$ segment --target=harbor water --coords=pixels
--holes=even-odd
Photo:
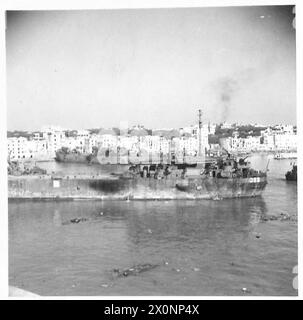
[[[41,295],[56,296],[117,296],[168,295],[172,296],[237,295],[293,296],[298,294],[293,284],[296,275],[293,271],[297,264],[297,183],[285,181],[285,174],[293,160],[277,160],[271,159],[269,165],[268,184],[261,197],[223,200],[151,201],[9,201],[9,285]],[[51,162],[38,164],[49,171],[75,173],[99,172],[101,167]],[[254,155],[250,160],[253,168],[264,170],[269,159],[269,155]],[[135,275],[117,277],[113,269],[125,270],[147,265],[153,266]],[[295,219],[285,220],[265,220],[261,217],[280,217],[282,212]],[[80,223],[69,223],[74,218],[84,218]]]

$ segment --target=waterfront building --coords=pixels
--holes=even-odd
[[[199,149],[199,125],[192,125],[192,126],[180,128],[180,133],[183,137],[182,142],[178,142],[178,140],[176,140],[176,144],[181,146],[179,147],[181,148],[185,148],[187,152],[191,154],[198,153]],[[210,135],[210,125],[206,123],[207,124],[202,124],[201,131],[201,135],[200,139],[202,148],[203,151],[209,149],[208,138],[209,133]],[[213,131],[213,127],[212,127],[211,131],[212,133]]]
[[[98,146],[99,148],[103,148],[116,149],[118,145],[118,140],[117,133],[112,129],[100,129],[99,133],[97,135]]]
[[[90,136],[89,137],[84,139],[84,149],[86,153],[91,153],[95,150],[93,149],[98,147],[98,135],[96,134],[90,134]]]
[[[294,132],[294,127],[292,125],[282,124],[278,124],[280,125],[275,125],[273,128],[274,131],[278,133],[285,134],[293,134]]]
[[[75,150],[80,153],[92,153],[96,147],[105,150],[109,149],[124,157],[131,155],[141,154],[142,158],[151,156],[157,159],[162,155],[167,156],[173,153],[179,158],[188,157],[197,157],[201,148],[201,157],[206,151],[209,154],[219,154],[218,146],[222,147],[231,152],[271,151],[288,150],[296,150],[297,142],[297,136],[295,132],[295,128],[291,125],[279,125],[267,128],[260,131],[260,136],[254,136],[253,132],[245,138],[239,136],[239,132],[235,129],[232,136],[221,138],[218,145],[209,145],[208,140],[209,135],[215,133],[216,124],[204,123],[199,129],[199,125],[194,125],[178,129],[158,129],[150,131],[139,125],[123,132],[118,129],[100,129],[98,133],[91,133],[87,130],[64,130],[58,127],[45,127],[39,132],[34,132],[26,136],[20,137],[12,137],[8,138],[8,155],[11,160],[25,160],[29,159],[38,160],[49,160],[54,158],[56,151],[62,147],[66,147],[71,150]],[[229,127],[225,122],[225,126]]]
[[[297,146],[297,135],[292,133],[286,133],[282,134],[280,133],[276,133],[274,136],[275,149],[280,150],[296,150]]]
[[[174,138],[173,140],[174,150],[176,154],[183,154],[192,156],[196,156],[198,154],[199,146],[199,142],[197,138],[195,137],[181,136],[183,137]]]
[[[50,127],[43,127],[41,131],[42,133],[43,138],[46,142],[46,146],[47,152],[51,158],[55,157],[56,150],[57,151],[62,147],[62,143],[65,139],[65,132],[62,128],[53,126],[48,126]]]
[[[262,133],[263,141],[264,150],[269,151],[275,150],[275,137],[273,133],[271,132],[269,133]]]
[[[268,128],[265,130],[261,131],[261,135],[263,139],[264,149],[268,150],[269,151],[274,150],[272,151],[287,150],[296,150],[297,146],[297,136],[292,125],[277,125],[272,128]]]
[[[291,150],[296,150],[297,144],[297,135],[288,131],[275,130],[268,128],[268,129],[261,131],[261,136],[248,136],[245,138],[240,138],[236,133],[231,137],[220,138],[220,145],[224,148],[229,151],[234,152],[241,151],[239,152],[262,151],[268,151]]]
[[[76,131],[72,134],[63,136],[65,137],[61,139],[61,147],[65,147],[69,149],[70,150],[76,151],[80,153],[91,153],[93,149],[93,147],[97,145],[96,139],[96,135],[91,135],[89,131],[87,130],[74,130]]]
[[[8,158],[11,160],[37,160],[42,159],[44,160],[48,158],[47,148],[46,145],[46,141],[42,139],[40,140],[35,139],[29,140],[24,137],[13,137],[7,139],[8,145]]]
[[[27,145],[26,145],[28,140],[24,137],[12,137],[7,139],[8,147],[8,157],[10,160],[14,160],[23,159],[28,156],[27,151]]]
[[[164,137],[160,136],[160,140],[159,142],[160,148],[160,152],[165,153],[163,154],[168,154],[170,152],[171,148],[171,139],[169,138]]]
[[[86,139],[90,137],[90,132],[87,130],[83,130],[84,129],[80,130],[77,130],[76,136],[79,138],[86,138]]]
[[[261,149],[261,137],[259,136],[247,136],[246,138],[242,138],[237,135],[239,134],[235,134],[231,137],[220,138],[220,143],[221,147],[231,152],[244,152],[257,151]]]
[[[209,122],[208,125],[208,135],[213,135],[215,134],[217,125]]]
[[[244,149],[247,150],[252,151],[256,151],[260,150],[261,146],[261,137],[259,136],[247,136],[245,140],[244,138]]]
[[[139,148],[142,149],[146,150],[147,152],[152,153],[159,152],[160,150],[160,136],[159,136],[145,135],[147,136],[143,136],[139,137]]]
[[[85,140],[87,140],[83,137],[72,136],[70,137],[65,137],[65,139],[61,141],[61,147],[65,147],[69,149],[69,150],[76,151],[80,153],[84,153],[86,151],[85,148]]]
[[[134,150],[134,151],[138,150],[139,146],[138,145],[139,140],[137,136],[121,135],[120,134],[118,141],[119,139],[118,143],[119,147],[128,150]]]

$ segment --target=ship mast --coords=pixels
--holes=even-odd
[[[198,132],[199,136],[198,140],[199,144],[199,152],[198,154],[201,159],[202,156],[202,147],[201,142],[202,144],[201,138],[202,122],[202,112],[200,108],[199,111],[199,128]]]

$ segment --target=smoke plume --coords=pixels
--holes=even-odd
[[[218,80],[216,87],[218,87],[216,89],[218,93],[218,103],[221,107],[221,118],[223,122],[228,118],[232,105],[232,101],[236,92],[238,89],[238,81],[235,79],[229,77],[225,77]]]

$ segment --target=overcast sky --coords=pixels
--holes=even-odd
[[[142,124],[150,128],[168,128],[185,126],[196,122],[199,106],[203,109],[205,121],[218,122],[224,121],[250,123],[255,122],[268,124],[296,122],[295,80],[296,76],[295,55],[295,30],[291,24],[294,17],[291,6],[247,7],[115,10],[73,11],[47,11],[7,12],[7,102],[8,130],[35,130],[44,125],[51,124],[69,128],[93,128],[119,126],[120,121],[128,121],[129,125]]]

